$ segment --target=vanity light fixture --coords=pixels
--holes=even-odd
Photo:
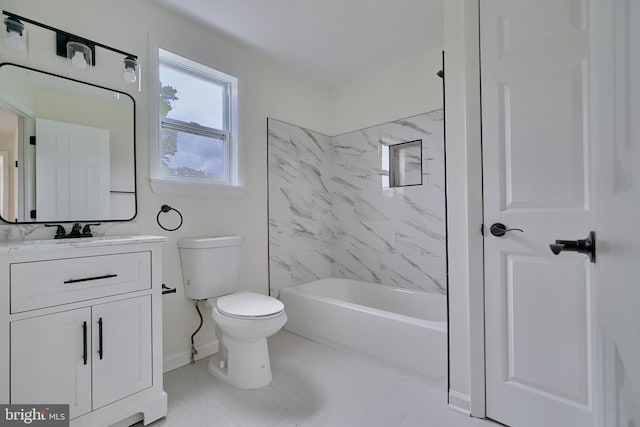
[[[4,19],[4,24],[7,30],[2,32],[4,45],[10,49],[18,52],[27,51],[27,31],[23,23],[15,17],[10,16]]]
[[[115,48],[87,39],[30,19],[3,10],[4,15],[8,16],[4,21],[7,31],[3,36],[5,44],[15,50],[22,50],[26,49],[26,31],[23,22],[38,26],[56,33],[56,54],[69,59],[71,65],[78,70],[86,69],[88,65],[96,66],[96,58],[95,49],[99,47],[119,54],[124,55],[124,73],[123,78],[126,83],[133,83],[140,81],[139,70],[139,65],[137,61],[137,56]],[[141,91],[140,83],[137,90]]]
[[[135,83],[137,79],[137,61],[134,57],[128,56],[124,60],[124,72],[123,76],[125,81],[128,83]]]
[[[78,42],[67,42],[66,47],[67,54],[66,55],[70,61],[72,66],[75,68],[82,70],[86,68],[88,64],[93,64],[92,57],[92,52],[88,45]]]

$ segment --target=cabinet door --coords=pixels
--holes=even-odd
[[[93,410],[97,409],[114,401],[130,395],[152,385],[151,321],[151,295],[92,306],[93,340]]]
[[[11,322],[11,403],[36,404],[70,404],[70,419],[91,411],[91,384],[90,329],[91,313],[90,308],[84,308]]]

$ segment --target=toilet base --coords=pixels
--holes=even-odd
[[[220,341],[220,350],[210,358],[208,366],[209,372],[221,380],[238,388],[245,389],[258,389],[266,386],[271,382],[272,378],[267,342],[266,338],[253,342],[248,342],[236,341],[224,335]]]

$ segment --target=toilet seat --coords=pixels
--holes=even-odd
[[[274,298],[264,295],[251,292],[239,292],[218,298],[216,302],[216,307],[220,314],[233,318],[246,319],[264,319],[274,317],[281,314],[284,310],[284,304],[280,301]]]

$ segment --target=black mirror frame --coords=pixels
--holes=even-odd
[[[0,214],[0,225],[44,224],[49,223],[65,223],[88,222],[128,222],[134,220],[138,214],[137,191],[137,164],[136,135],[137,131],[136,104],[135,99],[128,93],[122,91],[67,77],[41,70],[9,62],[1,62],[0,67],[8,65],[59,78],[71,81],[109,91],[116,92],[129,97],[133,104],[133,132],[132,136],[133,140],[133,170],[134,192],[134,213],[132,217],[128,219],[110,219],[94,218],[84,219],[62,220],[34,221],[16,221],[12,222],[5,220]]]

